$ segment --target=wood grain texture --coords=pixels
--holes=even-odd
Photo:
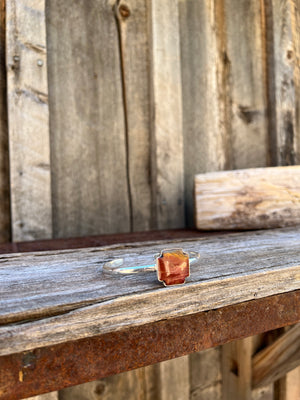
[[[291,3],[292,11],[292,18],[293,44],[293,55],[292,59],[294,70],[294,74],[295,96],[295,136],[296,152],[295,163],[300,165],[300,10],[299,3],[295,0]],[[298,396],[300,399],[300,394]]]
[[[50,166],[49,123],[48,96],[47,65],[44,1],[25,0],[21,2],[12,0],[7,2],[7,25],[6,47],[7,53],[7,74],[9,137],[11,199],[12,224],[12,234],[13,240],[29,240],[47,238],[52,236],[52,219],[51,196]]]
[[[163,362],[159,364],[160,390],[160,399],[163,400],[175,399],[176,398],[184,400],[189,400],[190,396],[189,395],[189,356],[185,356],[179,358]]]
[[[292,399],[299,400],[300,398],[300,384],[299,386],[300,378],[300,367],[298,367],[293,370],[287,373],[286,377],[281,378],[280,383],[281,383],[280,388],[281,389],[277,395],[274,400],[287,400]]]
[[[231,113],[230,118],[232,169],[240,168],[261,167],[266,166],[268,155],[268,145],[267,107],[264,80],[264,60],[263,55],[264,51],[261,18],[261,5],[260,1],[249,2],[248,0],[224,0],[224,19],[226,43],[226,54],[229,71],[229,92]]]
[[[152,131],[151,139],[152,143],[152,189],[154,205],[153,216],[154,226],[159,229],[170,228],[179,228],[185,226],[184,207],[184,188],[182,114],[180,55],[180,44],[177,1],[169,0],[162,2],[158,0],[152,0],[151,5],[151,29],[152,45],[151,72],[152,82],[151,101],[153,106],[151,123]]]
[[[16,352],[113,331],[156,321],[221,307],[228,305],[298,289],[300,276],[299,269],[300,262],[298,250],[299,242],[299,229],[284,229],[231,235],[197,241],[176,242],[176,246],[191,250],[201,250],[201,261],[195,266],[187,284],[180,287],[163,288],[156,280],[155,273],[121,276],[112,276],[102,273],[102,263],[112,258],[126,257],[124,262],[131,261],[147,263],[163,244],[142,244],[96,249],[88,249],[58,252],[9,255],[1,257],[1,297],[0,316],[1,354]],[[175,243],[164,243],[164,247],[174,247]]]
[[[75,386],[61,390],[59,396],[59,400],[96,400],[100,399],[111,400],[132,400],[140,400],[144,399],[144,369],[142,368],[136,370],[116,375],[100,380]]]
[[[223,390],[223,400],[251,400],[252,398],[251,388],[252,366],[252,339],[250,336],[249,338],[232,342],[224,345],[222,353],[222,368]]]
[[[189,357],[190,375],[190,399],[195,400],[221,400],[222,391],[221,388],[222,383],[221,380],[222,376],[221,369],[221,347],[216,347],[200,352],[191,354]]]
[[[105,233],[130,231],[130,214],[126,162],[126,139],[118,31],[113,6],[110,1],[66,1],[62,2],[55,0],[47,2],[47,33],[49,56],[49,85],[50,91],[52,176],[54,237],[66,237]]]
[[[280,327],[279,329],[260,334],[252,337],[252,344],[251,365],[252,363],[253,357],[258,351],[274,342],[282,333],[282,329]],[[252,400],[275,400],[274,396],[275,392],[274,384],[272,382],[271,384],[265,385],[254,389],[252,388]],[[251,372],[251,382],[252,380],[252,370]]]
[[[260,229],[293,225],[300,223],[300,166],[292,167],[279,167],[259,169],[250,169],[201,174],[195,176],[196,216],[197,229]]]
[[[269,123],[271,151],[271,158],[273,165],[291,165],[299,162],[299,155],[297,155],[299,135],[299,73],[300,69],[299,58],[299,27],[296,21],[299,21],[299,8],[296,1],[292,0],[266,0],[267,42],[268,64],[267,70],[268,74]]]
[[[299,343],[300,331],[300,325],[298,324],[289,330],[273,343],[256,354],[253,360],[253,374],[252,383],[254,387],[258,387],[274,381],[284,376],[288,372],[292,370],[300,364],[300,347]]]
[[[131,231],[147,230],[153,227],[151,216],[152,212],[151,173],[150,106],[150,78],[149,74],[150,64],[150,44],[149,29],[151,13],[149,2],[145,0],[134,1],[130,0],[121,0],[115,4],[116,15],[118,23],[120,54],[122,66],[123,92],[124,111],[126,116],[127,174],[128,178],[131,214]]]
[[[196,0],[183,1],[179,0],[179,19],[181,54],[181,71],[183,119],[185,187],[185,210],[188,226],[194,226],[194,206],[193,189],[194,183],[193,178],[196,173],[218,170],[230,167],[230,150],[227,125],[229,118],[225,117],[228,110],[227,97],[227,77],[228,69],[223,54],[224,47],[223,30],[222,2],[217,2],[210,0],[200,2]]]
[[[0,196],[1,200],[0,205],[0,242],[6,242],[10,240],[11,233],[10,232],[10,201],[9,178],[9,168],[8,145],[8,132],[7,109],[7,89],[6,66],[6,56],[5,52],[6,40],[6,23],[5,0],[0,1]]]

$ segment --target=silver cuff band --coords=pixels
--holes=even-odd
[[[103,266],[103,272],[110,274],[132,274],[148,272],[152,272],[157,270],[157,264],[139,265],[127,265],[123,258],[119,258],[106,262]],[[196,264],[200,257],[200,254],[197,252],[192,251],[188,252],[183,252],[189,256],[189,261],[190,265]],[[169,250],[162,250],[161,252],[154,255],[155,260],[162,256],[163,252],[170,251],[175,251],[179,250],[184,251],[181,249],[173,249]]]

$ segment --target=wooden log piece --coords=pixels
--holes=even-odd
[[[198,229],[206,230],[251,229],[259,229],[281,227],[295,225],[300,223],[300,167],[295,165],[290,167],[283,167],[263,168],[216,172],[196,175],[195,182],[196,224]]]

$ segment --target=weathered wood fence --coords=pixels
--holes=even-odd
[[[300,164],[300,0],[145,0],[1,0],[0,39],[0,241],[16,241],[193,226],[193,178],[196,173],[226,169]],[[217,348],[187,357],[138,370],[81,387],[67,389],[60,394],[61,399],[211,399],[221,398],[222,386],[221,349]],[[291,376],[285,380],[249,395],[256,399],[292,399],[289,390],[296,390]],[[229,345],[223,349],[223,374],[226,383],[226,354],[237,351],[247,370],[251,349],[260,346],[262,337]]]

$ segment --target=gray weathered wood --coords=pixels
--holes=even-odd
[[[256,387],[269,383],[274,382],[275,380],[280,378],[300,364],[300,325],[298,324],[289,330],[273,343],[256,354],[253,360],[253,386]]]
[[[124,110],[126,114],[127,167],[132,225],[132,231],[147,230],[153,227],[152,216],[152,199],[150,174],[151,174],[150,107],[150,78],[149,74],[150,46],[149,28],[151,13],[149,2],[145,0],[134,1],[130,0],[122,0],[117,2],[115,7],[118,23],[122,69]]]
[[[181,52],[183,124],[184,148],[185,194],[185,208],[188,226],[194,226],[194,206],[193,189],[194,183],[193,178],[196,173],[218,170],[230,167],[230,150],[228,134],[228,106],[227,102],[228,96],[227,80],[228,67],[222,54],[224,43],[222,8],[222,2],[191,0],[187,1],[179,0],[179,20]]]
[[[295,165],[290,167],[281,167],[250,169],[200,174],[195,177],[196,224],[199,229],[261,229],[288,226],[300,223],[300,167]]]
[[[98,333],[105,333],[124,328],[189,314],[276,294],[299,289],[300,285],[300,259],[298,250],[300,243],[300,228],[238,234],[191,241],[164,243],[162,247],[182,247],[188,250],[200,250],[202,258],[199,264],[194,266],[188,284],[178,287],[163,288],[156,279],[155,273],[121,276],[102,274],[102,263],[114,257],[124,257],[125,263],[130,261],[148,263],[154,253],[161,249],[162,244],[142,244],[57,252],[9,255],[0,257],[1,291],[0,319],[2,326],[0,330],[1,355],[94,335]]]
[[[9,185],[9,169],[8,146],[8,136],[7,113],[7,89],[6,76],[5,53],[5,29],[6,31],[5,22],[6,21],[5,14],[5,0],[0,1],[0,196],[1,200],[0,205],[0,242],[5,242],[10,240],[10,208]]]
[[[126,139],[118,33],[112,1],[63,1],[54,0],[47,3],[47,33],[49,57],[49,84],[52,169],[53,209],[54,237],[62,237],[130,231],[130,214],[126,162]]]
[[[273,165],[290,165],[299,162],[299,155],[297,155],[299,135],[299,102],[296,97],[299,96],[299,87],[300,83],[299,78],[300,71],[299,58],[299,26],[297,26],[296,17],[299,22],[299,14],[297,1],[291,0],[266,0],[266,6],[268,69],[269,126],[270,130],[271,158]]]
[[[201,352],[191,354],[189,357],[190,371],[190,399],[201,400],[221,400],[221,380],[222,376],[221,371],[221,346],[216,348],[212,348]]]
[[[262,24],[261,1],[235,0],[225,0],[224,24],[225,28],[224,36],[226,37],[226,52],[224,56],[227,60],[229,71],[229,90],[231,114],[228,118],[230,118],[231,130],[231,151],[233,168],[265,167],[268,155],[267,105],[265,91],[264,62],[264,54]]]
[[[152,96],[151,100],[153,105],[152,116],[152,179],[152,186],[154,202],[154,223],[157,228],[179,228],[185,226],[184,207],[183,136],[182,131],[182,113],[180,55],[178,12],[177,1],[171,0],[153,0],[151,17],[152,49],[151,69],[152,83]]]
[[[300,165],[300,100],[299,102],[300,96],[300,10],[299,3],[295,0],[291,3],[292,11],[292,17],[291,19],[293,35],[293,58],[294,74],[295,96],[295,136],[296,152],[295,163]],[[298,396],[300,399],[300,389],[298,385]],[[296,393],[297,389],[290,393]],[[297,373],[300,375],[300,368]],[[291,383],[293,380],[291,377]]]
[[[13,240],[27,240],[39,238],[50,238],[52,234],[52,221],[50,167],[48,96],[47,67],[45,20],[45,1],[24,0],[24,1],[11,0],[6,2],[7,13],[6,22],[7,77],[10,166],[11,203],[12,221],[12,232]]]

